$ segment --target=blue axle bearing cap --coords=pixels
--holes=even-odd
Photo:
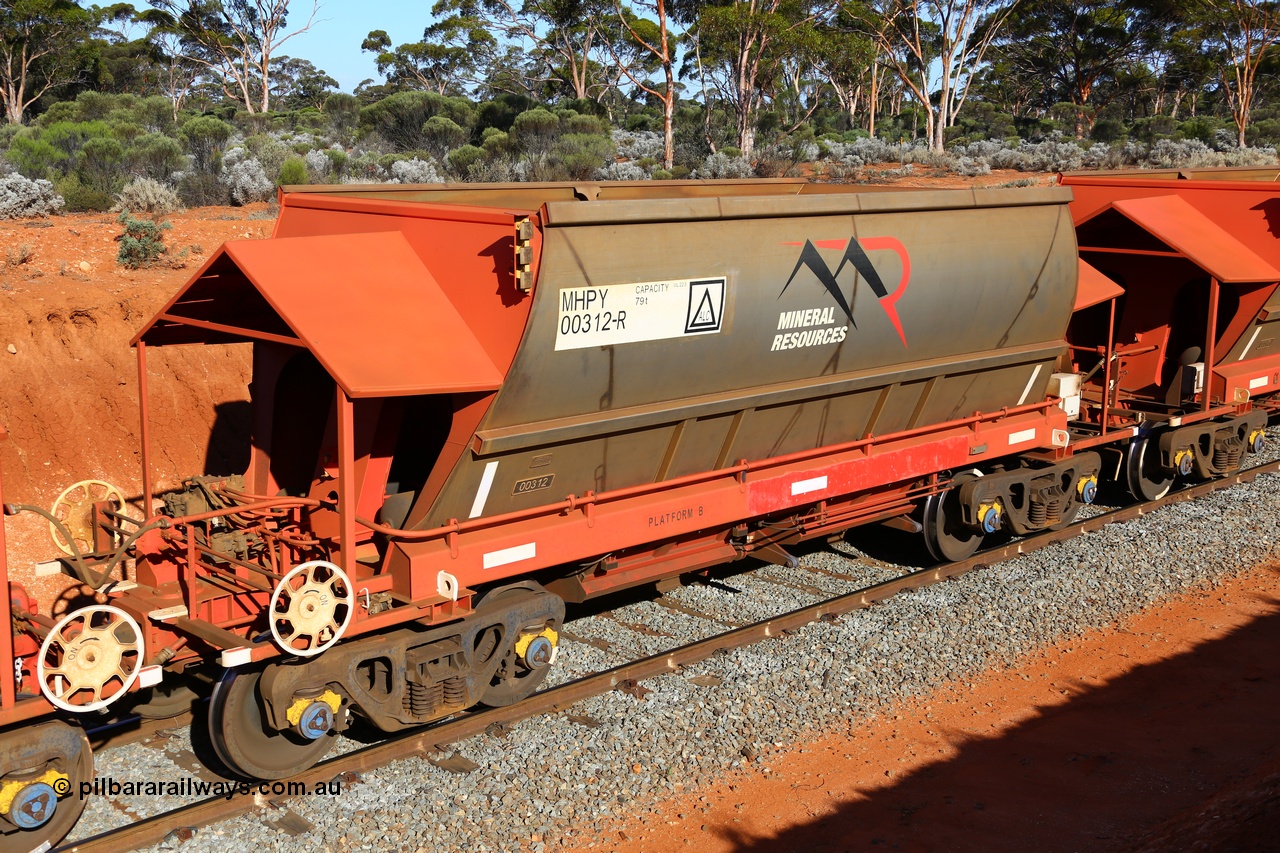
[[[318,700],[313,702],[304,709],[297,725],[297,730],[301,735],[309,740],[316,740],[328,733],[334,724],[334,714],[332,709],[327,703]]]
[[[35,782],[23,787],[14,798],[8,814],[9,819],[21,829],[35,829],[47,823],[56,811],[58,797],[53,787],[45,782]]]

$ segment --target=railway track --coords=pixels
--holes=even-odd
[[[406,757],[442,752],[451,744],[482,733],[500,735],[516,722],[538,715],[562,712],[582,700],[618,689],[642,697],[644,680],[675,672],[718,653],[774,638],[820,620],[829,620],[870,606],[905,591],[917,589],[1117,523],[1133,520],[1161,507],[1196,499],[1280,470],[1280,462],[1274,460],[1220,479],[1175,490],[1160,500],[1119,508],[1077,521],[1061,530],[1046,532],[983,551],[966,560],[918,570],[749,624],[729,628],[709,637],[591,674],[543,691],[512,707],[476,711],[331,758],[300,774],[262,788],[252,784],[231,795],[207,798],[56,849],[64,851],[105,851],[128,850],[159,843],[176,831],[180,836],[197,828],[266,808],[283,808],[293,792],[308,792],[335,779],[347,779]]]

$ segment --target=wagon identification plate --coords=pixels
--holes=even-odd
[[[559,290],[559,311],[554,350],[569,350],[718,333],[721,329],[726,291],[726,278],[721,277],[687,280],[664,281],[572,288]]]
[[[512,495],[515,496],[548,488],[552,485],[555,476],[554,473],[517,481],[513,486]]]

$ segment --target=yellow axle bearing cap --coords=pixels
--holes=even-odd
[[[299,698],[295,700],[286,712],[287,721],[293,726],[297,726],[301,719],[303,712],[315,702],[322,702],[330,707],[336,717],[341,704],[341,697],[330,689],[320,695],[312,698]]]
[[[0,782],[0,814],[8,815],[17,796],[27,785],[42,783],[49,785],[61,797],[70,792],[70,776],[51,768],[39,777],[22,780],[11,780]],[[61,779],[62,785],[58,784]]]

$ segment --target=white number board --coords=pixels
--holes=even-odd
[[[650,282],[561,289],[558,293],[559,309],[554,350],[567,350],[718,333],[721,328],[725,299],[726,279],[719,278]]]

